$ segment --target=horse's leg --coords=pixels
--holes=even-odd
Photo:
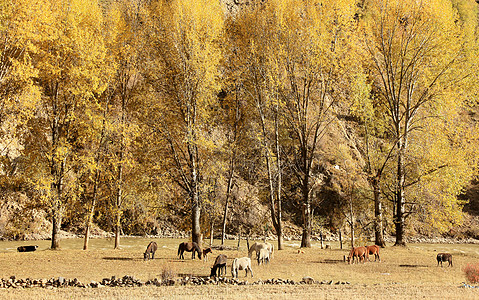
[[[155,252],[153,250],[151,259],[154,259]]]

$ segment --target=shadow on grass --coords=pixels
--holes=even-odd
[[[123,261],[139,261],[144,259],[141,258],[137,258],[121,257],[103,257],[102,259],[106,260]]]
[[[345,263],[344,260],[340,259],[326,259],[322,261],[319,262],[321,263],[330,264],[334,264]]]
[[[207,278],[208,276],[203,275],[205,274],[199,275],[201,274],[185,273],[178,273],[177,276],[180,277],[191,277],[189,278],[193,277],[202,278]]]
[[[170,262],[183,262],[183,260],[176,260],[166,257],[156,257],[153,259],[145,260],[142,258],[138,257],[134,258],[130,257],[105,257],[101,258],[104,260],[121,261],[147,261],[162,260],[166,260]]]
[[[418,268],[416,267],[426,268],[429,266],[425,265],[414,265],[406,264],[402,264],[398,266],[401,267],[405,267]]]

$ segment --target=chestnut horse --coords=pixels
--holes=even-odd
[[[200,248],[196,242],[184,242],[179,244],[178,253],[180,259],[184,259],[184,254],[183,256],[184,251],[191,252],[192,252],[192,259],[195,259],[195,254],[196,252],[198,254],[198,258],[201,259],[202,253],[201,249]]]
[[[452,255],[449,253],[438,253],[440,254],[437,254],[438,267],[440,262],[442,268],[442,262],[446,262],[446,261],[450,264],[447,266],[453,266],[452,259]]]
[[[366,246],[368,253],[368,255],[374,255],[375,257],[375,261],[377,260],[382,261],[380,260],[379,249],[380,247],[376,245],[371,245],[373,246]]]
[[[358,247],[354,248],[354,246],[351,250],[347,260],[349,264],[354,264],[355,258],[359,264],[360,260],[361,261],[364,263],[367,258],[369,260],[368,252],[366,248],[367,247]]]

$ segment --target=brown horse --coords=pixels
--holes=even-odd
[[[219,254],[221,255],[218,255],[212,268],[211,269],[210,277],[217,276],[221,276],[222,274],[226,275],[226,268],[227,260],[227,256],[223,254]]]
[[[355,258],[359,264],[360,260],[361,261],[364,263],[367,258],[369,260],[368,252],[366,248],[367,247],[357,247],[355,248],[353,247],[350,252],[349,256],[348,257],[348,263],[351,264],[351,263],[354,264]]]
[[[150,259],[150,252],[151,254],[151,259],[154,259],[154,255],[157,249],[157,243],[153,241],[151,242],[150,242],[146,249],[146,251],[144,253],[144,260],[146,260]]]
[[[449,253],[440,253],[436,255],[438,256],[437,257],[438,267],[440,262],[442,268],[442,262],[446,262],[446,261],[450,264],[447,266],[453,266],[452,259],[452,255]]]
[[[183,256],[184,251],[191,252],[192,252],[192,259],[195,259],[195,254],[196,252],[198,254],[198,258],[201,259],[202,253],[201,249],[200,248],[196,242],[184,242],[179,244],[178,253],[180,259],[184,259],[184,254]]]
[[[377,260],[382,261],[380,260],[379,249],[380,247],[376,245],[371,245],[373,246],[366,246],[368,252],[368,256],[370,255],[374,255],[375,257],[375,261]]]
[[[211,248],[207,248],[202,250],[203,260],[206,261],[207,261],[207,255],[210,253],[212,253],[212,249]]]

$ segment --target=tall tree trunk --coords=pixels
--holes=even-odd
[[[222,224],[221,242],[221,245],[224,245],[225,238],[226,232],[226,228],[227,218],[229,201],[228,196],[226,198],[223,215]]]
[[[210,246],[214,245],[213,244],[214,236],[214,222],[211,222],[210,231]]]
[[[198,243],[196,244],[201,245],[201,237],[200,218],[200,214],[201,208],[199,204],[198,196],[197,195],[193,198],[196,198],[194,205],[193,203],[192,212],[192,241]]]
[[[201,235],[200,220],[201,210],[199,190],[199,180],[197,154],[198,149],[197,149],[196,145],[192,145],[190,144],[188,148],[190,153],[190,160],[192,167],[192,177],[191,181],[192,189],[191,194],[192,192],[192,241],[198,243],[196,244],[201,245]]]
[[[94,212],[97,200],[99,178],[100,174],[101,173],[98,169],[95,174],[95,178],[94,182],[92,200],[90,209],[87,218],[85,226],[85,230],[84,241],[83,250],[88,250],[89,241],[90,237],[90,232],[93,221]]]
[[[275,127],[274,136],[275,142],[274,151],[270,148],[270,144],[268,141],[268,134],[266,130],[265,115],[262,105],[261,96],[257,101],[257,106],[260,117],[263,137],[262,143],[267,169],[268,177],[269,199],[270,212],[273,226],[275,229],[278,240],[278,250],[282,250],[283,248],[282,226],[281,221],[281,198],[282,178],[281,174],[282,170],[279,143],[278,118],[279,108],[276,106],[275,117]],[[273,169],[270,154],[271,152],[276,153],[276,171],[277,183],[275,188]]]
[[[224,243],[226,232],[226,228],[228,211],[229,201],[231,193],[234,171],[234,164],[235,160],[236,152],[234,149],[233,152],[232,156],[230,160],[230,169],[228,175],[228,179],[226,197],[223,215],[222,224],[221,245],[224,245]]]
[[[405,222],[404,217],[405,208],[404,204],[404,184],[405,180],[404,163],[404,157],[406,141],[399,141],[398,146],[399,150],[397,164],[397,179],[395,195],[396,201],[395,221],[396,235],[396,239],[395,246],[405,246],[404,233]]]
[[[122,204],[123,180],[123,161],[125,154],[126,149],[125,148],[124,141],[125,143],[124,136],[125,133],[124,128],[126,121],[126,112],[127,96],[126,91],[122,93],[121,116],[121,120],[120,127],[121,125],[120,139],[119,143],[120,145],[119,162],[118,166],[117,179],[117,186],[115,206],[116,219],[115,228],[115,240],[114,249],[119,249],[120,245],[121,225],[121,208]],[[122,88],[125,89],[126,85]]]
[[[342,251],[343,247],[342,232],[340,228],[339,231],[339,236],[340,248]]]
[[[277,174],[278,180],[277,178],[276,199],[277,205],[276,209],[277,211],[276,222],[273,222],[276,231],[278,243],[278,250],[283,250],[283,244],[282,221],[282,196],[281,198],[282,192],[282,170],[280,149],[279,140],[279,108],[280,107],[276,106],[275,123],[275,141],[277,170]]]
[[[62,202],[63,194],[63,182],[64,164],[63,160],[60,164],[59,170],[56,169],[58,164],[55,162],[52,168],[54,171],[54,175],[56,175],[56,181],[53,185],[53,189],[55,194],[55,201],[53,209],[52,224],[52,236],[51,249],[55,250],[60,248],[59,243],[60,237],[59,239],[59,234],[61,227],[63,215],[63,206]]]
[[[372,180],[373,192],[374,196],[375,216],[374,228],[375,234],[375,244],[379,246],[384,248],[386,245],[383,235],[382,209],[381,200],[379,181],[380,180],[376,178]]]
[[[303,231],[302,236],[301,247],[306,247],[311,248],[311,236],[312,232],[311,221],[312,218],[311,213],[311,206],[309,194],[309,177],[306,173],[302,183],[303,209]]]
[[[98,186],[99,184],[101,171],[99,169],[95,171],[92,200],[90,209],[87,218],[85,226],[84,245],[82,250],[88,250],[90,235],[91,228],[98,195]],[[109,103],[111,98],[107,96],[107,100],[105,104],[105,108],[103,113],[103,117],[102,126],[100,137],[99,144],[95,157],[95,162],[98,166],[100,159],[100,153],[105,136],[106,122],[106,117],[109,110]]]
[[[61,209],[57,207],[53,213],[52,224],[53,225],[52,232],[52,236],[51,249],[56,250],[60,248],[59,241],[59,232],[61,228],[62,218]]]
[[[352,192],[351,190],[350,205],[350,219],[349,226],[350,224],[351,242],[351,247],[354,248],[355,242],[355,234],[354,225],[355,223],[353,210],[352,199]]]
[[[119,249],[120,245],[121,225],[121,214],[122,192],[122,184],[123,168],[121,163],[120,163],[118,171],[118,176],[117,181],[118,179],[118,185],[116,197],[116,207],[115,211],[116,215],[115,230],[115,240],[114,249]],[[122,154],[120,154],[120,157],[122,157]]]

